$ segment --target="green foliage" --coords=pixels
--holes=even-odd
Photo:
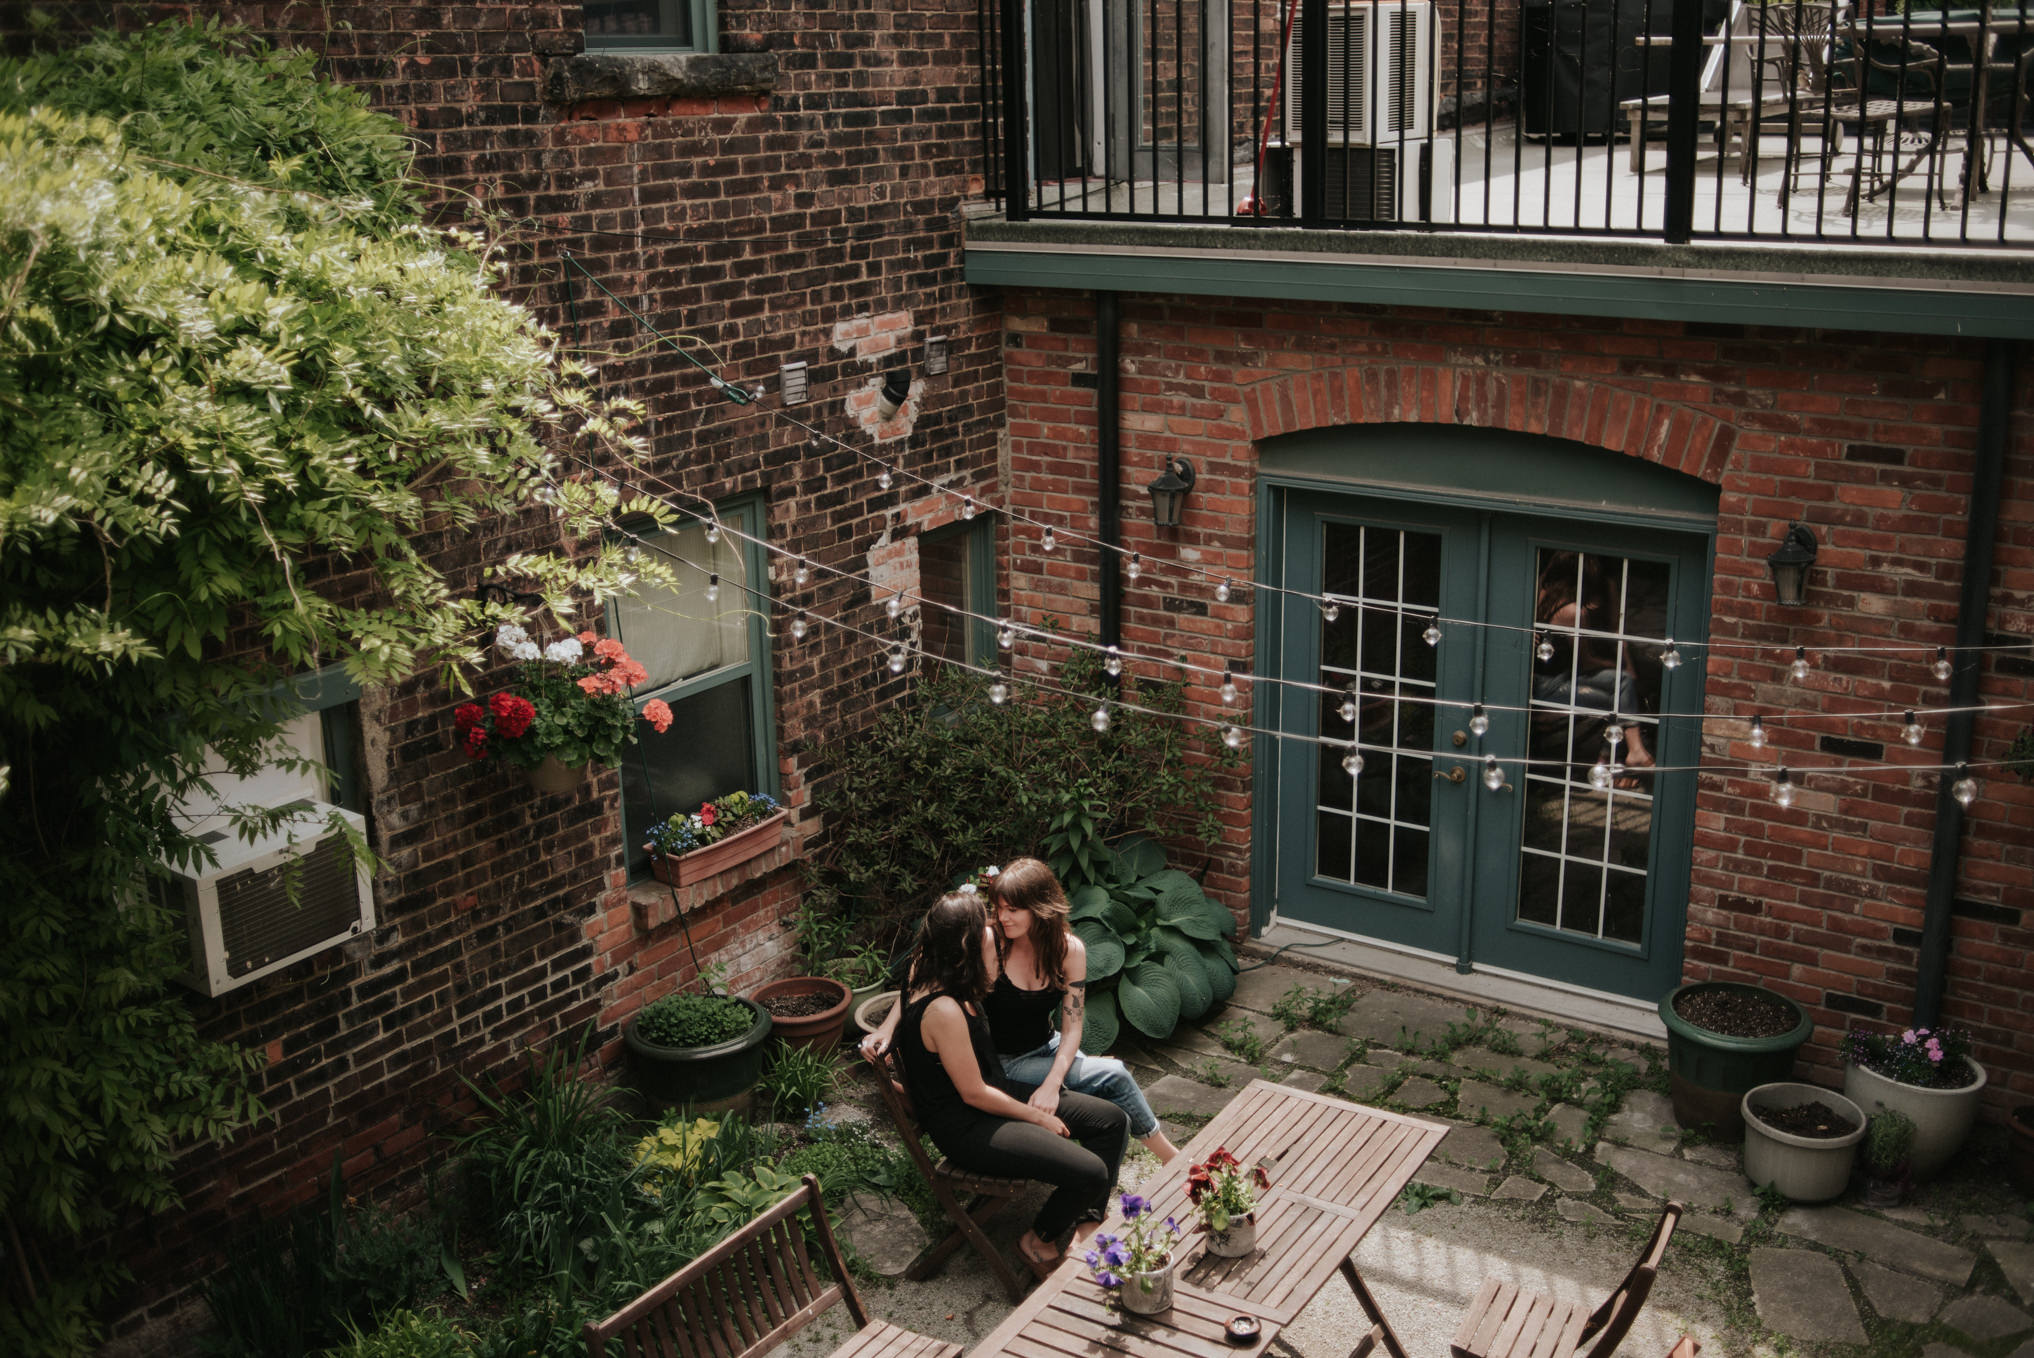
[[[425,224],[405,130],[355,92],[319,82],[314,54],[271,51],[226,29],[169,24],[0,60],[0,512],[0,888],[9,939],[0,977],[0,1213],[14,1230],[0,1319],[0,1350],[31,1355],[80,1353],[93,1337],[88,1309],[114,1280],[109,1263],[76,1243],[176,1201],[169,1168],[181,1145],[221,1137],[261,1114],[253,1089],[260,1058],[200,1035],[171,979],[188,955],[181,919],[156,904],[150,880],[206,856],[174,816],[181,799],[204,789],[207,750],[237,776],[278,761],[287,706],[273,697],[278,679],[336,661],[365,683],[475,666],[480,625],[503,610],[458,596],[424,553],[547,495],[582,537],[621,505],[613,492],[555,480],[551,441],[624,436],[529,312],[499,295],[501,256],[477,233]],[[568,612],[573,599],[614,593],[625,568],[618,545],[581,557],[508,557],[500,568]],[[267,817],[245,810],[242,833],[257,832]]]
[[[831,1054],[781,1042],[768,1061],[758,1083],[758,1090],[767,1100],[780,1118],[800,1116],[819,1106],[834,1087],[837,1075],[837,1063]]]
[[[828,1122],[821,1104],[807,1125],[810,1141],[785,1155],[776,1168],[795,1178],[810,1173],[817,1177],[828,1204],[835,1205],[851,1193],[868,1190],[890,1196],[906,1194],[916,1176],[915,1166],[903,1151],[886,1145],[874,1135],[868,1123],[856,1121]]]
[[[1212,792],[1212,776],[1238,759],[1217,741],[1205,751],[1186,723],[1122,711],[1104,734],[1091,728],[1092,697],[1108,690],[1109,679],[1092,653],[1072,656],[1053,682],[1075,697],[1017,687],[1010,701],[996,706],[984,698],[985,679],[948,671],[923,680],[913,697],[822,752],[828,775],[817,780],[816,807],[832,831],[828,845],[807,869],[814,909],[850,922],[857,935],[889,953],[907,927],[947,885],[980,868],[1044,844],[1055,827],[1076,858],[1125,832],[1217,840],[1223,827]],[[1125,672],[1121,697],[1170,715],[1184,710],[1181,685]]]
[[[739,1228],[800,1187],[799,1177],[767,1163],[759,1163],[742,1170],[735,1170],[701,1185],[691,1205],[692,1211],[712,1226],[713,1238],[718,1239]]]
[[[1194,1078],[1201,1083],[1217,1089],[1226,1088],[1231,1082],[1228,1073],[1216,1059],[1211,1057],[1205,1059],[1194,1068]]]
[[[389,1313],[373,1331],[363,1332],[356,1327],[350,1330],[348,1342],[329,1351],[325,1358],[471,1358],[475,1351],[475,1342],[471,1333],[436,1311],[420,1312],[404,1309]]]
[[[1169,1037],[1180,1021],[1197,1019],[1234,993],[1237,968],[1233,946],[1234,916],[1210,900],[1190,876],[1166,865],[1165,854],[1154,842],[1132,834],[1116,850],[1087,840],[1091,852],[1077,857],[1067,847],[1061,828],[1048,835],[1048,858],[1068,891],[1070,925],[1086,946],[1088,984],[1083,1047],[1106,1052],[1115,1043],[1122,1020],[1155,1041]]]
[[[1407,1184],[1399,1196],[1398,1204],[1407,1215],[1412,1215],[1440,1203],[1459,1204],[1462,1198],[1457,1190],[1423,1182],[1416,1181]]]
[[[1911,1117],[1898,1109],[1882,1109],[1870,1117],[1860,1150],[1868,1171],[1879,1178],[1891,1178],[1900,1174],[1906,1166],[1917,1130]]]
[[[637,1016],[637,1035],[654,1045],[677,1048],[707,1047],[734,1040],[749,1032],[756,1023],[755,1013],[748,1005],[733,997],[685,992],[661,997],[645,1005]]]
[[[1246,1019],[1238,1018],[1218,1026],[1213,1030],[1225,1049],[1247,1063],[1255,1065],[1263,1059],[1265,1052],[1264,1042],[1252,1024]]]
[[[684,1111],[675,1109],[666,1112],[656,1129],[638,1141],[632,1153],[638,1189],[661,1201],[669,1194],[694,1182],[698,1169],[708,1161],[721,1123],[707,1118],[689,1118]]]
[[[2034,724],[2029,724],[2019,732],[2003,756],[2002,767],[2013,773],[2025,781],[2034,782]]]
[[[1303,1026],[1332,1032],[1360,994],[1352,986],[1324,993],[1295,983],[1273,1003],[1271,1014],[1290,1032]]]

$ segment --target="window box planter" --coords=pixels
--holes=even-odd
[[[789,811],[782,810],[715,843],[692,849],[674,858],[652,855],[652,870],[657,880],[679,887],[689,886],[766,853],[780,844]]]

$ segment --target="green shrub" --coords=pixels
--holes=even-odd
[[[769,1060],[759,1080],[758,1088],[780,1118],[801,1116],[820,1105],[834,1087],[838,1068],[834,1055],[781,1043]]]
[[[648,1196],[663,1201],[673,1192],[691,1184],[702,1166],[712,1162],[713,1141],[718,1137],[721,1123],[705,1118],[689,1118],[683,1110],[668,1111],[657,1128],[638,1141],[632,1153],[637,1185]]]
[[[469,1332],[437,1312],[419,1312],[403,1309],[389,1313],[374,1330],[363,1332],[354,1328],[349,1342],[331,1349],[324,1358],[471,1358],[475,1351],[475,1340]]]
[[[828,1204],[835,1204],[850,1194],[868,1189],[891,1197],[905,1192],[916,1177],[915,1169],[907,1154],[878,1140],[867,1123],[855,1121],[829,1122],[824,1119],[824,1105],[820,1105],[806,1125],[811,1140],[787,1154],[776,1166],[785,1174],[795,1177],[809,1173],[816,1175]]]
[[[708,1047],[746,1035],[755,1024],[755,1012],[738,999],[726,996],[688,992],[664,996],[644,1006],[637,1018],[637,1034],[646,1041],[661,1046],[679,1048]]]

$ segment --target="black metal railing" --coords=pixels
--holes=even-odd
[[[2034,244],[2034,0],[1982,0],[1979,8],[1875,13],[1839,0],[1061,0],[979,0],[987,190],[1010,218],[1074,218],[1512,233],[2026,247]]]

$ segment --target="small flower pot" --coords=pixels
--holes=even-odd
[[[1972,1078],[1961,1087],[1950,1089],[1929,1088],[1893,1080],[1856,1064],[1846,1066],[1842,1093],[1870,1114],[1885,1109],[1896,1109],[1915,1121],[1915,1134],[1909,1157],[1909,1176],[1914,1183],[1933,1178],[1956,1157],[1974,1122],[1987,1075],[1980,1063],[1965,1057]]]
[[[838,1044],[847,1021],[850,993],[846,985],[827,977],[799,976],[766,983],[751,996],[754,1002],[769,1011],[771,999],[818,994],[827,1001],[825,1007],[809,1014],[780,1015],[772,1011],[773,1033],[789,1045],[823,1053]]]
[[[1775,1190],[1795,1202],[1813,1203],[1830,1200],[1842,1194],[1850,1178],[1858,1144],[1867,1130],[1865,1114],[1855,1102],[1835,1092],[1796,1082],[1775,1082],[1759,1086],[1743,1095],[1741,1110],[1744,1127],[1744,1172],[1755,1186]],[[1794,1134],[1769,1123],[1764,1115],[1811,1102],[1820,1102],[1853,1124],[1849,1132],[1833,1137],[1811,1137]]]
[[[1126,1312],[1141,1315],[1158,1315],[1170,1310],[1174,1300],[1174,1271],[1169,1263],[1148,1272],[1127,1275],[1118,1290],[1120,1303]]]
[[[547,755],[538,765],[522,770],[531,789],[543,794],[554,795],[573,791],[583,782],[586,770],[585,765],[571,766],[563,764],[554,757]]]
[[[651,860],[652,871],[657,880],[680,887],[691,885],[769,851],[780,843],[789,812],[781,810],[710,845],[693,849],[674,858],[654,853]]]
[[[1256,1221],[1254,1212],[1230,1218],[1227,1228],[1219,1231],[1209,1226],[1206,1232],[1205,1250],[1208,1254],[1223,1257],[1238,1258],[1250,1255],[1256,1248]]]
[[[888,1016],[892,1007],[899,1002],[901,991],[892,989],[879,991],[853,1003],[852,1009],[853,1024],[863,1036],[875,1033]]]

